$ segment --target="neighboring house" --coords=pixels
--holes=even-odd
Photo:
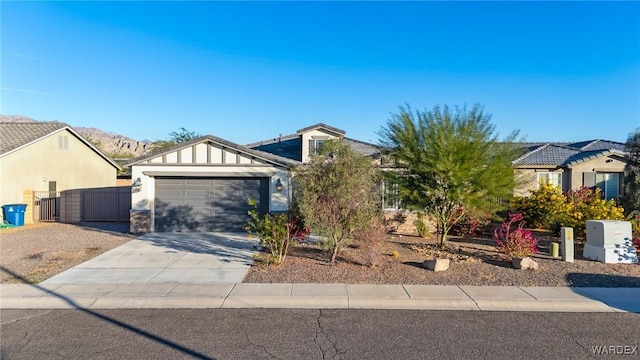
[[[591,188],[597,187],[601,189],[606,199],[617,198],[623,194],[623,173],[626,162],[625,144],[606,140],[593,140],[573,143],[538,143],[524,144],[525,154],[514,160],[513,164],[516,169],[516,178],[524,183],[514,195],[527,196],[530,190],[536,190],[541,182],[546,182],[557,185],[564,192],[585,186]]]
[[[379,157],[380,149],[374,145],[343,137],[346,132],[323,124],[319,124],[300,130],[294,134],[244,146],[210,135],[205,136],[130,161],[126,166],[131,168],[132,190],[131,232],[202,231],[241,231],[248,220],[248,198],[256,199],[260,212],[276,212],[288,210],[291,199],[291,169],[306,161],[323,146],[323,142],[335,138],[341,138],[360,152],[373,158]]]
[[[30,123],[0,122],[0,204],[24,203],[24,190],[56,192],[72,189],[115,186],[117,173],[119,166],[66,124],[57,122],[36,122]]]

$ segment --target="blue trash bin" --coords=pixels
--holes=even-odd
[[[3,213],[3,217],[6,221],[12,225],[17,226],[24,226],[24,214],[26,210],[27,204],[9,204],[2,206]]]

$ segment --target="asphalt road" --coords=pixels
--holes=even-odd
[[[2,324],[0,331],[2,359],[316,359],[604,359],[609,358],[640,359],[640,314],[614,313],[542,313],[458,311],[372,310],[290,310],[248,309],[166,310],[119,310],[105,311],[67,310],[3,310],[0,315]]]

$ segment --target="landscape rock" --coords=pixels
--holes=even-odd
[[[539,266],[538,263],[529,257],[526,257],[521,259],[517,258],[516,259],[512,259],[512,263],[515,269],[525,269],[538,270]]]
[[[430,259],[423,262],[423,267],[424,267],[429,270],[434,271],[444,271],[448,269],[450,264],[450,259],[437,258],[435,259]]]

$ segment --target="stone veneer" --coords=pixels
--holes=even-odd
[[[142,234],[151,232],[151,210],[130,210],[130,234]]]

